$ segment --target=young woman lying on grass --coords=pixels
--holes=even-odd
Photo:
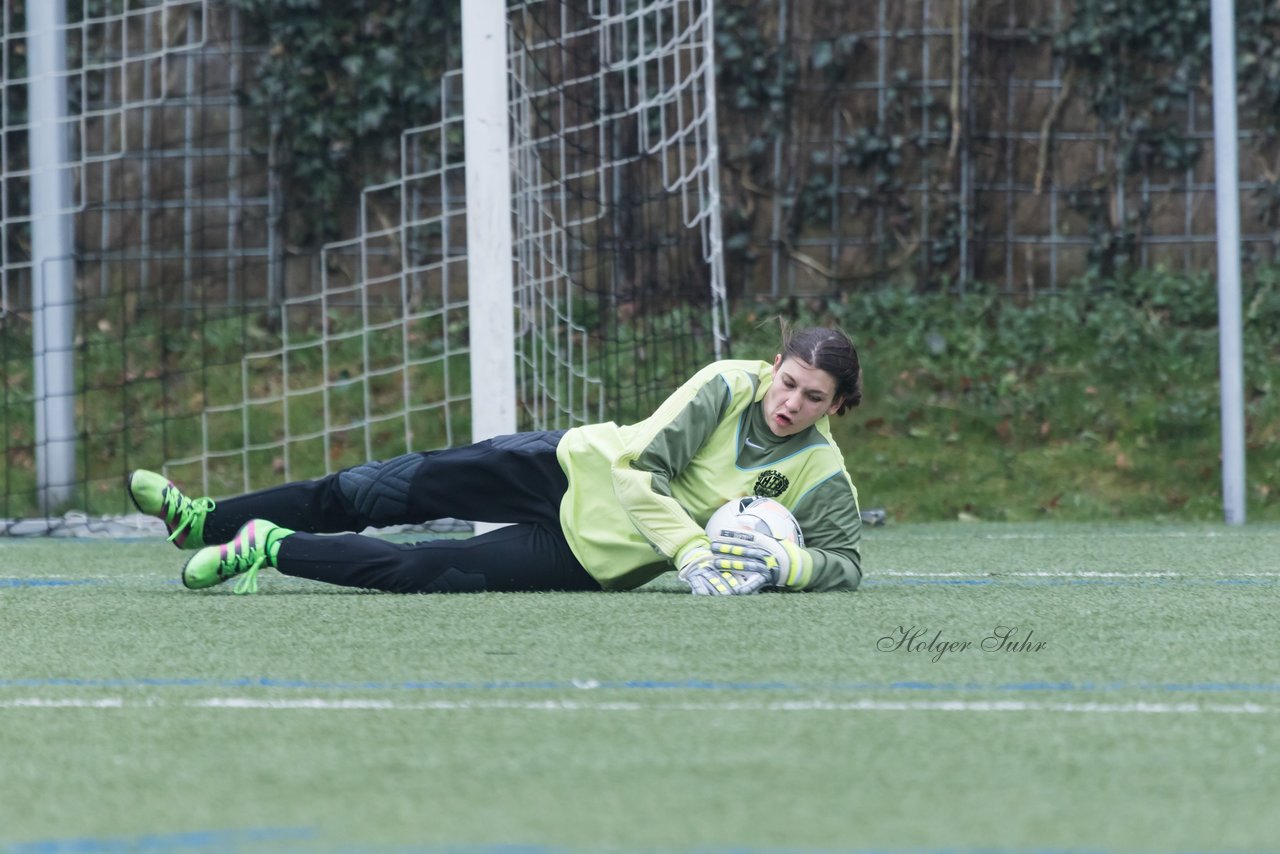
[[[857,494],[828,428],[828,416],[843,414],[861,401],[861,370],[850,337],[835,328],[808,328],[788,333],[773,361],[719,360],[696,373],[649,417],[633,425],[593,424],[562,431],[518,433],[458,448],[408,454],[343,470],[317,480],[291,483],[227,499],[189,498],[161,474],[138,469],[129,476],[127,489],[138,510],[163,519],[177,547],[197,550],[181,570],[184,586],[201,590],[237,578],[236,593],[255,592],[261,568],[338,585],[402,593],[634,589],[674,568],[695,594],[743,595],[769,588],[820,591],[856,588],[861,580],[861,522]],[[729,500],[746,494],[774,498],[792,512],[803,534],[804,547],[757,533],[748,537],[703,531],[711,515]],[[512,524],[468,539],[398,543],[349,532],[450,518]]]

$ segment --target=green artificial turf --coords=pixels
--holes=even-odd
[[[1280,848],[1280,663],[1275,640],[1280,592],[1280,525],[1220,526],[941,523],[872,529],[865,540],[866,582],[859,593],[694,599],[674,579],[620,594],[493,594],[403,598],[332,588],[266,573],[256,597],[184,590],[175,580],[184,556],[161,541],[0,540],[0,851],[922,851],[1260,851]]]

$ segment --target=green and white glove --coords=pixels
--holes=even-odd
[[[693,595],[747,595],[756,593],[769,583],[768,576],[756,571],[736,569],[731,566],[739,561],[726,558],[718,558],[709,548],[698,546],[684,554],[678,575],[681,580],[688,584]]]
[[[711,549],[717,560],[717,565],[729,570],[765,576],[767,580],[763,586],[802,589],[813,579],[813,557],[802,548],[788,541],[780,541],[762,533],[738,529],[723,529],[711,538]]]

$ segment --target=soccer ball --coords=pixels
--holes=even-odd
[[[722,529],[742,529],[762,533],[780,541],[789,541],[800,547],[804,544],[802,533],[793,515],[785,506],[771,498],[749,496],[733,499],[715,511],[706,524],[705,529],[709,537],[715,538]]]

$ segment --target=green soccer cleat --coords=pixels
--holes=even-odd
[[[132,501],[139,511],[163,520],[169,533],[168,539],[181,549],[198,549],[204,547],[203,529],[207,513],[215,509],[215,502],[208,498],[191,499],[181,493],[175,485],[162,475],[146,470],[134,470],[127,479],[127,490]]]
[[[257,574],[264,565],[275,567],[280,540],[294,532],[265,520],[255,519],[246,523],[229,543],[203,548],[189,559],[182,570],[182,583],[189,589],[201,589],[215,586],[238,576],[234,591],[237,595],[257,592]]]

